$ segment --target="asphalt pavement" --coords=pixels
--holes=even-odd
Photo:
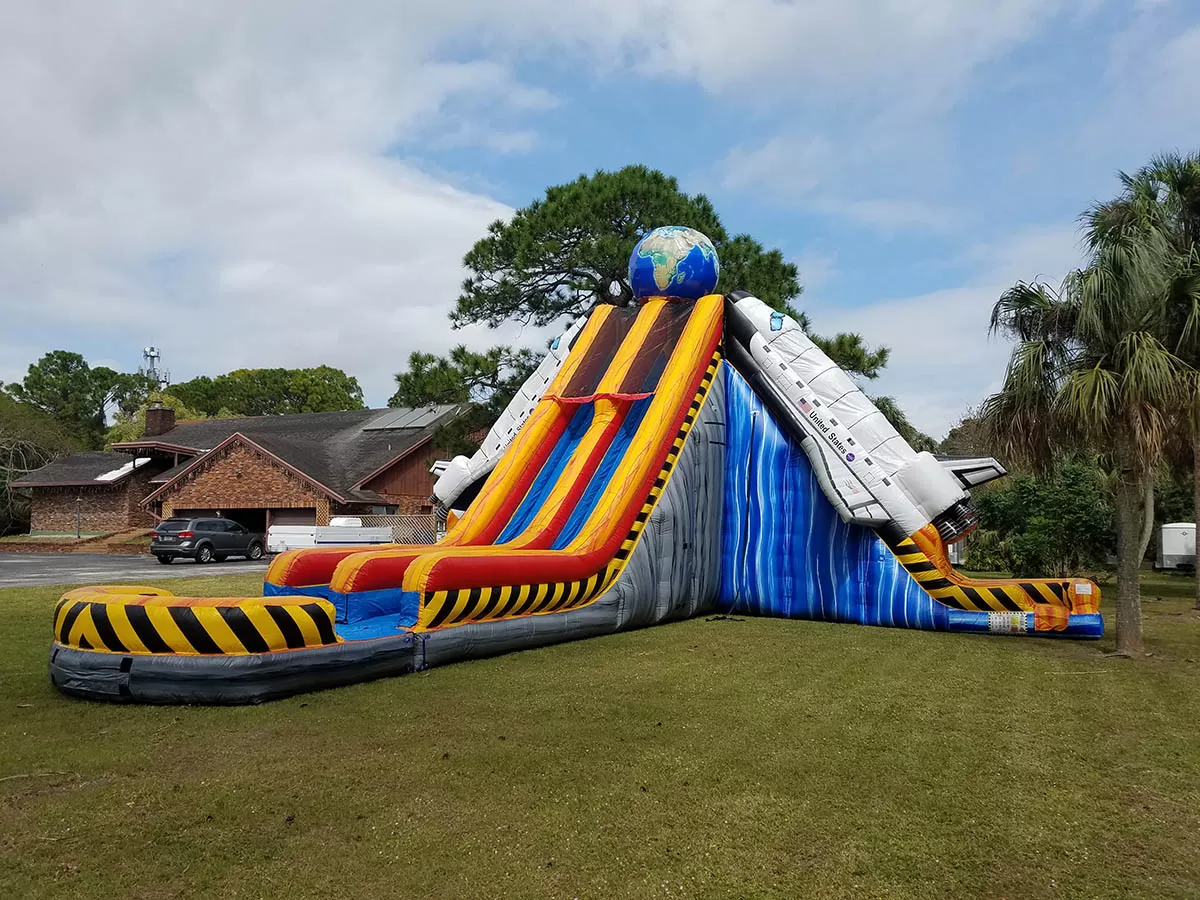
[[[197,564],[189,560],[178,560],[164,566],[151,556],[121,556],[97,554],[44,554],[0,552],[0,588],[48,585],[111,584],[139,584],[171,578],[257,573],[265,573],[268,560],[252,561],[232,559],[219,563]]]

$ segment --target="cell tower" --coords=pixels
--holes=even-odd
[[[146,377],[154,380],[160,391],[164,391],[170,385],[170,373],[160,368],[161,355],[159,349],[153,346],[143,348],[143,364],[140,371]]]

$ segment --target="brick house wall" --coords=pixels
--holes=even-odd
[[[223,450],[219,459],[208,460],[157,499],[161,504],[161,515],[166,519],[177,509],[203,508],[222,509],[315,509],[317,525],[329,524],[330,502],[328,497],[269,458],[248,447],[236,443]]]
[[[429,515],[433,509],[426,494],[425,496],[398,496],[389,498],[389,502],[396,504],[396,514],[407,515]]]
[[[138,470],[128,478],[114,485],[93,485],[32,488],[31,532],[75,533],[78,506],[81,530],[87,532],[104,532],[136,527],[151,527],[154,523],[153,517],[139,505],[152,490],[148,480],[162,468],[150,463]],[[83,498],[77,505],[76,498]]]

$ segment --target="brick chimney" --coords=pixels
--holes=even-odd
[[[162,435],[175,428],[175,411],[171,408],[164,407],[161,401],[155,401],[150,403],[146,413],[144,437],[148,438]]]

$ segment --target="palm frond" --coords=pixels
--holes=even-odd
[[[1009,390],[1002,390],[984,400],[979,412],[988,442],[1005,459],[1016,461],[1040,471],[1049,466],[1060,448],[1064,430],[1056,420],[1052,403],[1045,405],[1032,405]]]
[[[1124,398],[1127,403],[1134,406],[1147,406],[1166,409],[1177,405],[1181,398],[1180,379],[1186,368],[1162,343],[1155,335],[1144,331],[1135,331],[1124,336],[1116,345],[1113,356],[1115,368],[1121,373]]]
[[[1189,367],[1179,375],[1180,402],[1178,409],[1179,431],[1185,432],[1189,442],[1193,433],[1200,429],[1200,372],[1194,368]]]
[[[1068,374],[1056,399],[1056,410],[1062,421],[1069,423],[1078,431],[1087,436],[1090,441],[1103,442],[1114,418],[1122,406],[1121,380],[1117,373],[1097,365],[1092,367],[1075,369]]]
[[[1075,327],[1076,307],[1070,294],[1052,288],[1043,282],[1019,282],[1003,293],[993,307],[990,324],[990,332],[1003,334],[1023,342],[1042,341],[1056,344],[1068,340]]]
[[[1162,408],[1149,404],[1136,404],[1128,412],[1128,419],[1133,440],[1133,449],[1137,465],[1143,470],[1152,469],[1160,463],[1170,434],[1171,415]]]
[[[1172,349],[1177,356],[1193,364],[1200,360],[1200,246],[1192,249],[1186,257],[1181,258],[1170,280],[1166,293],[1168,326],[1173,336]]]

